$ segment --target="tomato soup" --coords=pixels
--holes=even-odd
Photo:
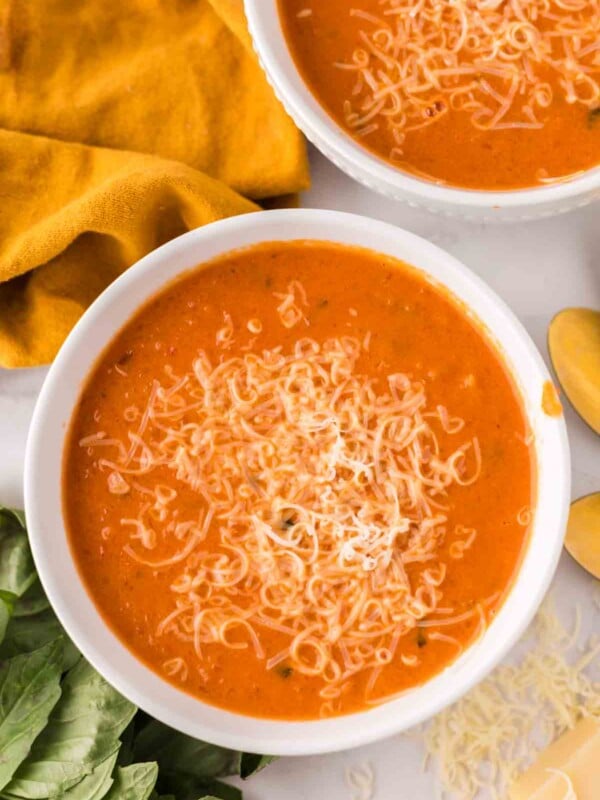
[[[279,0],[279,11],[287,44],[299,71],[311,92],[336,122],[366,148],[401,169],[441,184],[475,189],[501,190],[548,185],[600,164],[600,70],[597,4],[581,0],[566,4],[551,2],[480,2],[454,3],[447,0],[345,0]]]
[[[321,242],[265,243],[227,254],[188,273],[156,295],[117,333],[91,371],[72,418],[64,456],[63,506],[71,548],[83,581],[105,621],[137,657],[166,680],[199,699],[236,712],[265,718],[308,719],[358,711],[426,681],[452,662],[490,624],[518,569],[531,520],[535,483],[529,432],[519,395],[498,351],[458,302],[410,266],[368,251]]]

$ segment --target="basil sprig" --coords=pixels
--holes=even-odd
[[[28,543],[24,513],[0,506],[0,797],[9,800],[197,800],[242,800],[242,791],[220,780],[231,775],[246,778],[270,763],[271,757],[233,751],[187,737],[148,717],[118,693],[83,658],[63,630],[44,593],[36,573]]]

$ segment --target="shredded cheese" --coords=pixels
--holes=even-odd
[[[568,774],[561,770],[552,768],[548,768],[548,773],[554,774],[558,776],[564,781],[565,785],[565,790],[566,792],[562,799],[563,800],[578,800],[572,781]]]
[[[307,325],[309,324],[307,319],[301,307],[308,305],[305,289],[299,281],[292,281],[288,286],[286,293],[274,293],[274,296],[281,301],[277,309],[282,325],[287,328],[291,328],[302,322]]]
[[[375,789],[375,781],[373,769],[369,763],[365,763],[357,766],[348,767],[345,772],[346,782],[351,794],[351,800],[372,800]]]
[[[457,703],[437,716],[425,729],[424,738],[428,758],[434,758],[442,791],[450,797],[473,800],[482,789],[490,796],[499,800],[506,797],[509,786],[548,744],[568,729],[573,728],[580,715],[600,719],[600,684],[597,679],[600,660],[600,644],[592,639],[587,646],[580,641],[580,610],[576,611],[575,625],[571,633],[567,632],[547,602],[538,615],[531,631],[533,648],[516,666],[504,665]],[[573,800],[572,787],[567,786],[565,800]]]
[[[533,516],[533,511],[529,506],[525,506],[518,512],[517,516],[517,520],[518,524],[524,527],[528,527],[531,523]]]
[[[164,662],[163,667],[165,673],[171,677],[178,676],[181,681],[186,682],[189,674],[187,665],[184,659],[179,657],[176,657]]]
[[[370,14],[359,8],[350,8],[350,14],[364,23],[350,60],[335,65],[357,75],[351,99],[344,101],[345,122],[358,136],[365,136],[384,126],[392,131],[395,145],[389,153],[391,160],[402,160],[406,134],[430,125],[452,111],[467,113],[474,128],[481,130],[538,129],[544,126],[544,118],[555,97],[593,109],[600,104],[600,0],[380,0],[378,14]],[[553,179],[542,175],[545,183]]]
[[[234,327],[231,315],[227,312],[223,312],[224,325],[216,332],[216,345],[221,348],[228,349],[234,344]]]
[[[477,438],[452,444],[465,425],[442,406],[429,410],[424,385],[400,373],[377,379],[362,376],[356,368],[368,345],[350,336],[319,341],[300,337],[289,354],[280,347],[227,358],[225,353],[215,365],[202,350],[186,375],[178,376],[166,369],[163,381],[154,380],[146,407],[124,417],[135,420],[126,441],[109,439],[103,431],[81,440],[81,447],[99,448],[97,465],[107,473],[107,491],[136,499],[138,514],[121,520],[121,529],[128,534],[127,556],[152,569],[175,569],[172,589],[173,610],[160,624],[157,635],[173,635],[192,643],[200,662],[205,648],[216,642],[233,649],[252,648],[269,670],[284,662],[302,674],[322,677],[323,714],[333,713],[349,678],[369,670],[368,693],[373,693],[381,669],[402,651],[402,638],[418,626],[447,629],[472,617],[486,625],[482,605],[466,610],[440,606],[447,567],[437,551],[447,537],[465,551],[477,533],[460,525],[449,531],[447,511],[448,490],[473,483],[481,472],[481,455]],[[301,323],[306,299],[301,285],[293,282],[286,293],[277,296],[282,325]],[[178,491],[194,492],[198,499],[198,514],[186,520],[177,502]],[[267,630],[280,632],[285,643],[277,652],[268,652],[261,633]],[[226,350],[235,333],[228,313],[216,342]],[[188,665],[172,661],[164,667],[170,675],[187,673]],[[175,478],[177,490],[165,484],[165,473]],[[403,663],[413,667],[419,660],[407,657]],[[162,557],[152,554],[160,544]]]

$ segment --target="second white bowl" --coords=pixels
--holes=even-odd
[[[290,115],[312,143],[330,160],[349,175],[369,188],[413,206],[448,215],[479,221],[521,221],[546,217],[572,210],[600,198],[600,166],[569,181],[549,186],[509,191],[478,191],[438,185],[401,171],[370,152],[356,141],[333,120],[313,95],[298,71],[288,48],[281,25],[276,0],[245,0],[246,15],[257,55],[274,90]]]

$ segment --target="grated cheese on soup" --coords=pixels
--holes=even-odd
[[[595,0],[414,0],[381,0],[377,14],[351,7],[349,14],[364,23],[350,61],[336,63],[337,68],[357,73],[353,94],[344,104],[345,123],[359,136],[366,136],[382,125],[391,129],[396,143],[388,156],[393,160],[403,159],[405,134],[431,125],[448,113],[466,111],[474,128],[483,131],[543,128],[545,112],[556,98],[592,109],[600,105],[600,4]]]
[[[446,537],[452,537],[451,558],[461,558],[477,533],[462,526],[448,531],[446,505],[448,488],[476,482],[482,466],[478,439],[460,440],[463,421],[443,407],[429,408],[424,384],[398,373],[388,375],[382,388],[355,370],[365,344],[350,336],[323,341],[301,338],[287,354],[279,347],[212,362],[202,350],[187,373],[154,380],[146,408],[140,409],[125,441],[111,442],[116,456],[99,458],[110,493],[136,492],[140,495],[139,515],[120,520],[130,539],[124,550],[130,558],[155,570],[180,565],[180,572],[171,585],[173,611],[159,624],[158,635],[170,632],[192,641],[200,661],[206,646],[217,642],[234,649],[251,647],[269,671],[282,664],[305,675],[323,676],[322,713],[329,713],[354,674],[370,671],[367,701],[376,696],[376,682],[382,667],[402,652],[402,637],[420,625],[423,629],[453,625],[472,617],[485,625],[484,609],[479,605],[465,611],[440,606],[447,567],[437,550]],[[164,468],[201,500],[197,516],[183,520],[178,509],[177,492],[160,481]],[[282,324],[301,321],[293,295],[303,295],[294,287],[281,301]],[[278,652],[268,651],[262,635],[266,629],[284,634],[286,643]],[[185,675],[189,666],[179,658],[164,666],[170,675]],[[170,543],[171,556],[157,559],[152,552],[160,541]],[[81,442],[84,447],[107,446],[100,433]],[[204,544],[211,528],[219,531],[217,544],[208,548]],[[455,644],[460,652],[461,646],[451,635],[432,632],[431,637]],[[230,327],[218,338],[226,352],[232,335]],[[407,668],[419,665],[415,655],[403,659]],[[439,440],[457,440],[444,454]]]

